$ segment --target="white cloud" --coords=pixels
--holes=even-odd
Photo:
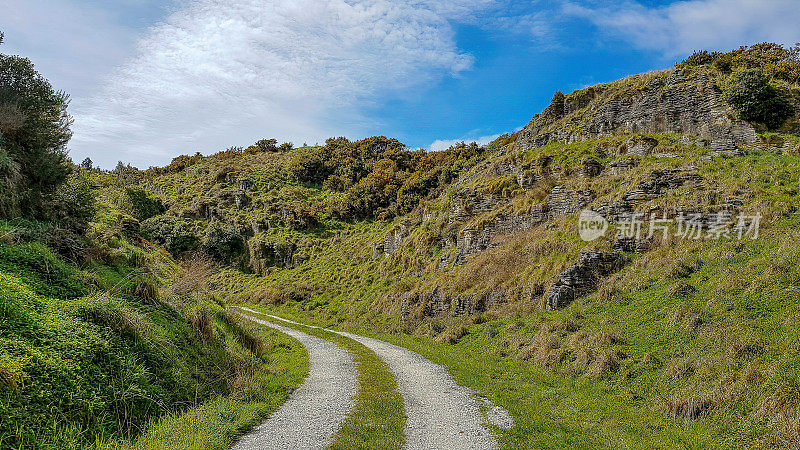
[[[445,150],[457,144],[462,142],[469,143],[475,142],[481,145],[485,145],[493,141],[498,138],[502,134],[494,134],[496,135],[484,136],[476,138],[466,138],[447,140],[437,140],[428,146],[428,150],[433,152]]]
[[[695,50],[725,50],[744,45],[767,41],[791,45],[799,40],[800,6],[796,0],[691,0],[672,3],[666,6],[649,8],[637,2],[630,1],[598,8],[587,8],[574,3],[565,3],[563,9],[566,14],[586,18],[602,29],[631,43],[638,48],[663,51],[669,57],[691,53]]]
[[[230,145],[245,145],[262,136],[311,143],[332,135],[358,134],[370,120],[359,113],[362,104],[385,92],[416,86],[449,74],[456,74],[471,67],[472,57],[458,50],[449,21],[492,3],[486,0],[396,2],[388,0],[231,0],[199,0],[176,12],[141,39],[135,56],[114,72],[102,89],[90,98],[73,105],[75,136],[71,145],[74,160],[88,155],[107,167],[119,159],[144,166],[164,162],[181,153],[218,151]]]
[[[77,97],[88,93],[91,88],[99,83],[101,75],[123,62],[135,45],[136,36],[134,30],[122,25],[114,14],[104,8],[94,8],[63,0],[0,0],[0,28],[5,34],[4,44],[0,47],[0,52],[31,57],[38,70],[46,76],[56,88],[66,91]]]

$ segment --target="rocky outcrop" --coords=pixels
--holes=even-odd
[[[268,267],[275,267],[292,268],[302,264],[304,257],[295,254],[297,247],[294,243],[288,242],[272,241],[255,238],[251,238],[247,243],[249,254],[249,264],[252,271],[262,276]]]
[[[557,218],[565,215],[577,213],[586,207],[594,198],[594,194],[591,190],[579,191],[574,191],[568,190],[564,185],[560,185],[553,188],[548,198],[547,207],[548,215],[550,219]]]
[[[495,194],[486,194],[477,192],[472,190],[462,189],[454,195],[450,202],[449,221],[451,223],[460,221],[465,222],[482,213],[494,210],[501,206],[508,201],[500,196]]]
[[[618,253],[585,252],[581,254],[579,263],[570,267],[561,273],[548,294],[546,300],[546,308],[552,310],[560,309],[566,307],[576,299],[596,291],[601,277],[607,276],[621,269],[624,262]]]
[[[499,216],[478,226],[465,228],[457,236],[454,244],[456,248],[453,260],[455,265],[465,264],[467,256],[481,252],[499,245],[496,240],[499,236],[529,230],[547,220],[547,207],[533,207],[527,214],[519,215],[512,214]],[[445,258],[440,261],[440,267],[445,267],[450,261]]]
[[[507,301],[505,292],[501,290],[490,291],[484,295],[469,294],[455,295],[443,294],[438,286],[428,293],[405,292],[401,297],[401,312],[403,319],[408,319],[411,310],[421,310],[422,317],[448,317],[477,314]]]
[[[752,144],[758,141],[757,133],[751,125],[736,118],[732,109],[722,98],[721,89],[704,75],[688,76],[678,69],[637,75],[612,83],[591,87],[566,96],[562,105],[553,105],[537,116],[519,132],[514,149],[526,150],[543,146],[552,141],[563,142],[575,142],[618,133],[639,133],[643,134],[674,133],[696,136],[709,139],[713,150],[717,151],[733,149],[742,144]],[[636,142],[633,148],[636,153],[646,154],[650,144]]]
[[[639,162],[637,158],[632,157],[630,158],[612,161],[605,170],[602,175],[610,175],[608,176],[620,175],[628,170],[637,166]]]
[[[648,180],[639,183],[635,189],[624,193],[619,201],[611,202],[602,202],[594,211],[611,221],[616,220],[620,215],[629,214],[635,211],[637,204],[656,199],[661,197],[671,190],[686,186],[698,189],[703,187],[703,177],[693,170],[687,169],[672,169],[652,172]]]
[[[377,259],[386,254],[394,253],[402,244],[404,240],[409,234],[411,227],[411,222],[407,220],[403,220],[385,235],[383,241],[375,243],[372,245],[373,259]]]
[[[627,142],[627,150],[629,154],[636,156],[645,156],[651,154],[658,145],[658,140],[650,137],[641,136],[633,138]]]

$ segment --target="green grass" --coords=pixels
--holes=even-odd
[[[253,375],[246,380],[246,386],[241,387],[231,395],[212,400],[181,414],[170,415],[157,421],[130,446],[135,449],[227,449],[240,436],[262,422],[288,398],[289,393],[300,385],[308,373],[308,358],[302,345],[297,341],[283,334],[265,327],[258,327],[257,337],[269,343],[270,349],[264,356],[267,361],[259,367]]]
[[[294,344],[271,338],[260,344],[250,330],[230,318],[206,287],[204,273],[190,273],[177,265],[165,252],[146,246],[133,246],[120,236],[89,243],[94,258],[80,265],[66,261],[39,240],[40,230],[0,222],[3,231],[0,253],[0,448],[98,448],[119,446],[134,439],[162,417],[171,417],[166,423],[179,423],[185,410],[196,408],[224,416],[233,414],[235,401],[241,401],[239,416],[233,420],[236,431],[256,422],[283,400],[287,391],[302,380],[304,352]],[[187,279],[194,281],[191,289],[173,289]],[[214,419],[216,429],[228,439],[230,432]],[[263,399],[252,392],[263,392]]]
[[[354,409],[334,437],[330,449],[402,449],[405,439],[403,430],[406,418],[402,396],[398,393],[396,382],[387,365],[371,350],[359,342],[329,331],[285,322],[277,320],[262,313],[261,318],[268,321],[297,329],[305,333],[331,341],[353,353],[358,369],[359,388]]]
[[[642,401],[622,396],[613,383],[596,382],[586,378],[565,378],[526,362],[494,355],[486,349],[494,344],[490,337],[501,322],[490,322],[475,328],[456,345],[443,345],[430,338],[400,334],[379,333],[370,328],[358,327],[349,330],[365,336],[373,337],[407,348],[445,367],[459,385],[466,386],[505,409],[514,417],[515,425],[510,431],[493,427],[503,448],[521,449],[536,448],[640,448],[649,446],[656,448],[697,448],[720,447],[721,436],[711,427],[701,424],[667,419],[649,410]],[[293,316],[292,320],[303,320],[302,316]],[[303,326],[303,331],[315,329]],[[282,311],[273,313],[285,315]]]

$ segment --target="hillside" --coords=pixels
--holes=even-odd
[[[138,173],[136,183],[164,204],[166,213],[141,222],[142,235],[161,245],[192,242],[176,252],[204,249],[229,267],[214,278],[219,291],[242,302],[266,304],[274,311],[320,324],[428,337],[454,348],[449,358],[462,353],[522,362],[539,373],[584,380],[645,414],[663,417],[689,441],[703,433],[728,447],[750,442],[757,446],[798,442],[797,344],[797,231],[800,93],[795,76],[776,70],[775,47],[763,46],[722,54],[697,54],[672,69],[638,75],[554,97],[552,104],[519,132],[504,136],[484,148],[462,144],[440,154],[409,152],[392,139],[376,138],[355,142],[334,138],[321,147],[294,149],[256,146],[173,162],[172,166]],[[765,72],[790,109],[778,127],[741,118],[746,114],[730,95],[731,85],[751,71]],[[609,233],[587,243],[578,234],[579,213],[588,208],[612,223]],[[648,236],[651,216],[669,223],[669,231]],[[624,222],[632,217],[639,221],[639,234]],[[757,239],[749,227],[760,214]]]
[[[90,220],[63,236],[80,241],[57,242],[64,220],[46,219],[1,222],[0,282],[4,283],[0,335],[0,409],[32,424],[54,409],[64,415],[44,439],[0,426],[0,442],[18,446],[30,440],[80,446],[92,441],[148,444],[148,436],[166,436],[184,413],[225,415],[229,406],[242,414],[220,438],[219,448],[277,406],[302,374],[297,342],[243,325],[224,309],[225,303],[248,305],[308,323],[351,330],[397,343],[447,367],[455,379],[510,411],[518,425],[496,433],[507,447],[698,447],[755,448],[800,446],[800,227],[800,63],[797,52],[768,43],[725,53],[700,52],[671,68],[553,96],[551,104],[516,133],[506,134],[486,146],[462,143],[442,152],[412,151],[393,138],[330,139],[322,146],[296,148],[270,139],[209,155],[180,156],[164,167],[141,170],[121,164],[113,171],[74,167],[97,196]],[[87,397],[54,406],[36,394],[65,388],[44,383],[56,358],[65,369],[54,380],[78,384]],[[117,364],[111,373],[136,378],[136,392],[91,394],[106,364]],[[206,414],[202,405],[235,402]],[[76,341],[79,353],[59,346],[63,340]]]

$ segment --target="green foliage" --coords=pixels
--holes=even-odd
[[[45,204],[52,196],[59,185],[65,181],[70,171],[65,147],[71,136],[70,126],[73,119],[65,112],[70,99],[66,94],[54,90],[50,83],[35,70],[31,61],[25,58],[0,54],[0,148],[14,161],[14,172],[18,173],[19,179],[14,189],[18,191],[16,196],[6,194],[4,200],[14,202],[13,206],[2,208],[11,211],[19,210],[27,215],[41,217],[48,215]],[[5,164],[6,178],[10,164]]]
[[[55,222],[76,233],[82,233],[86,231],[88,224],[95,215],[96,211],[95,204],[95,190],[85,173],[81,169],[77,169],[67,178],[66,182],[59,186],[49,207],[50,213]]]
[[[196,249],[200,243],[200,237],[194,225],[190,222],[173,216],[165,215],[160,215],[149,218],[141,223],[141,232],[143,236],[153,242],[163,246],[174,254],[178,254]]]
[[[163,203],[160,199],[152,197],[150,195],[146,190],[136,187],[129,187],[124,190],[127,198],[131,205],[132,211],[135,218],[140,221],[144,221],[150,218],[163,213],[165,209]]]
[[[23,179],[20,170],[20,165],[4,150],[0,147],[0,217],[14,217],[19,215],[21,206],[20,204],[21,186]]]
[[[710,66],[724,73],[742,69],[761,69],[770,76],[783,81],[796,84],[800,83],[800,45],[787,48],[781,45],[772,43],[760,43],[750,46],[743,46],[738,49],[726,53],[702,51],[696,52],[683,61],[675,65],[680,69],[689,70],[704,66]]]
[[[238,395],[243,385],[252,386],[252,401],[236,401],[237,427],[252,426],[276,408],[302,376],[301,352],[291,343],[282,348],[292,348],[291,359],[282,358],[278,365],[272,365],[285,351],[276,352],[248,329],[237,325],[207,292],[208,267],[201,263],[180,269],[163,253],[120,244],[115,250],[122,253],[110,267],[97,260],[83,271],[63,261],[43,244],[34,242],[23,244],[0,243],[0,418],[0,445],[4,448],[83,448],[133,438],[162,415],[179,416],[182,411],[210,399]],[[230,444],[232,437],[229,427],[204,436]],[[10,229],[14,239],[24,238],[21,222]],[[287,376],[272,376],[279,367],[287,371]],[[165,281],[172,285],[170,289],[158,292]],[[9,224],[0,223],[0,229],[9,234]],[[288,364],[298,367],[289,371]]]
[[[345,219],[361,219],[374,218],[387,219],[410,212],[423,200],[431,195],[440,187],[454,180],[461,171],[475,164],[486,153],[483,148],[474,143],[470,144],[461,143],[441,152],[408,151],[403,144],[396,140],[383,137],[375,137],[353,142],[343,138],[329,139],[324,147],[306,149],[298,155],[290,169],[294,178],[301,182],[319,185],[334,191],[344,192],[344,196],[335,200],[328,211],[335,217]]]
[[[742,69],[734,72],[724,86],[723,91],[724,97],[736,110],[743,120],[765,124],[769,129],[775,129],[781,126],[787,119],[793,115],[794,111],[790,103],[784,95],[770,83],[769,76],[760,69]]]
[[[245,249],[244,240],[234,227],[222,223],[218,221],[212,221],[207,226],[202,239],[202,245],[208,255],[219,261],[228,262],[232,261],[235,257],[243,253]]]
[[[154,174],[161,174],[178,173],[202,161],[203,157],[201,153],[198,152],[193,155],[181,155],[175,158],[166,167],[147,169]]]

